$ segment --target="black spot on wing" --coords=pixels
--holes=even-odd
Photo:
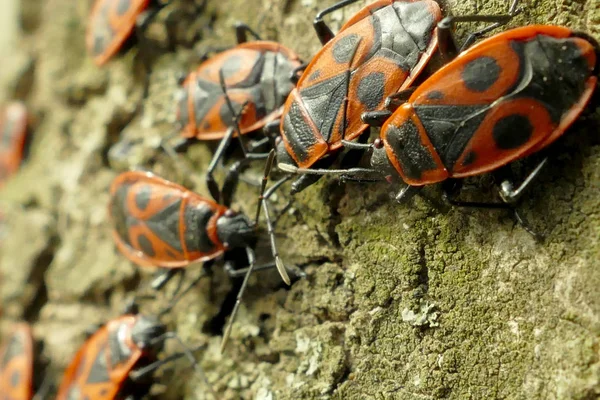
[[[427,99],[434,100],[441,100],[445,97],[444,96],[443,92],[435,90],[432,90],[426,94]]]
[[[465,86],[470,90],[476,92],[484,92],[490,88],[499,78],[502,72],[501,68],[493,57],[486,56],[482,56],[472,60],[465,65],[461,74]]]
[[[309,82],[313,81],[317,79],[321,76],[321,70],[318,69],[316,70],[310,74],[311,75],[307,78],[307,82]]]
[[[372,73],[364,77],[359,83],[357,90],[357,94],[358,98],[365,109],[365,111],[371,111],[375,109],[383,102],[384,94],[385,75],[381,72],[372,72]]]
[[[335,42],[332,49],[332,53],[335,61],[341,64],[348,63],[352,57],[357,43],[360,39],[359,35],[355,34],[351,34],[344,36],[337,40]]]
[[[533,133],[533,127],[528,117],[518,114],[514,114],[505,117],[497,121],[492,130],[492,135],[497,147],[504,150],[516,149],[522,146],[529,141]]]
[[[25,350],[24,344],[20,335],[13,335],[8,343],[4,354],[2,360],[2,367],[5,367],[11,360],[24,354]]]
[[[145,184],[138,188],[135,194],[135,200],[136,206],[139,210],[144,211],[147,207],[151,199],[152,193],[152,188],[149,184]]]
[[[97,383],[110,382],[110,377],[108,368],[107,363],[107,356],[106,352],[107,348],[107,344],[105,344],[98,353],[96,358],[93,363],[90,369],[86,382],[90,384]]]
[[[470,151],[465,157],[462,163],[462,166],[465,167],[470,165],[476,161],[477,159],[477,153],[473,151]]]
[[[139,234],[137,238],[138,243],[141,249],[144,254],[150,257],[152,257],[155,255],[155,251],[151,242],[147,237],[147,236],[143,234]]]

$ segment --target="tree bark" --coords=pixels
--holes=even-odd
[[[507,212],[453,208],[442,203],[439,188],[431,186],[404,206],[389,198],[394,187],[384,184],[356,184],[324,179],[299,195],[277,225],[279,247],[286,264],[300,266],[308,275],[286,290],[274,271],[257,273],[251,280],[227,350],[219,355],[220,337],[207,328],[232,284],[218,266],[165,319],[189,344],[206,343],[197,357],[219,399],[592,399],[600,397],[600,169],[599,112],[595,102],[554,147],[549,164],[518,207],[521,214],[546,239],[538,242]],[[119,315],[132,292],[144,292],[153,272],[135,267],[115,250],[107,217],[108,187],[118,172],[142,166],[208,196],[202,181],[216,143],[193,146],[177,163],[155,149],[160,140],[173,132],[178,74],[194,68],[197,54],[213,46],[221,47],[234,44],[233,22],[243,20],[267,37],[295,49],[306,61],[321,47],[310,25],[317,11],[335,1],[297,0],[210,0],[198,15],[193,1],[175,1],[160,11],[148,30],[154,51],[149,94],[140,108],[144,78],[135,47],[100,69],[94,66],[83,47],[90,2],[66,0],[21,0],[19,42],[2,61],[0,99],[23,99],[35,117],[31,155],[20,172],[0,193],[6,224],[0,250],[2,331],[21,318],[33,323],[36,338],[45,344],[40,358],[50,360],[46,372],[56,382],[83,339],[86,327]],[[522,0],[522,12],[508,25],[561,24],[600,37],[600,3],[596,0]],[[163,399],[211,399],[201,378],[183,360],[160,373],[152,394]],[[445,14],[502,14],[508,7],[507,0],[448,0],[443,7]],[[488,176],[467,181],[466,196],[495,198],[496,188]],[[257,188],[241,184],[234,207],[254,215]],[[173,284],[154,301],[143,301],[142,312],[154,313],[167,303]],[[331,16],[336,29],[365,2]],[[268,238],[263,233],[257,254],[269,260]],[[524,174],[536,164],[527,159],[517,169]],[[189,266],[187,280],[199,275],[201,267]],[[459,39],[476,27],[469,25],[458,28]],[[246,172],[249,177],[261,178],[261,166]],[[180,164],[188,162],[195,174],[186,176]],[[281,208],[289,198],[283,190],[276,201]]]

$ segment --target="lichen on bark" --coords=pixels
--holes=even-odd
[[[388,184],[356,184],[324,179],[294,198],[293,209],[283,215],[277,226],[279,247],[286,262],[303,268],[307,276],[286,290],[274,271],[253,276],[226,353],[219,354],[220,337],[205,330],[232,284],[218,267],[211,278],[201,282],[168,316],[169,326],[191,343],[206,343],[206,349],[198,353],[199,361],[219,398],[292,399],[591,399],[600,396],[599,338],[600,334],[600,214],[600,145],[598,134],[600,111],[592,105],[559,142],[542,176],[518,208],[534,229],[544,233],[545,241],[537,242],[505,211],[452,209],[442,202],[439,190],[433,186],[404,206],[394,203]],[[143,80],[135,48],[98,70],[85,53],[83,38],[90,2],[22,0],[22,33],[0,76],[0,99],[24,99],[36,118],[31,158],[0,195],[9,223],[0,255],[2,282],[3,329],[22,317],[34,323],[35,335],[46,344],[43,355],[50,360],[48,373],[56,380],[83,339],[87,326],[120,314],[128,294],[149,282],[151,273],[136,268],[114,249],[106,213],[108,186],[118,171],[142,166],[207,194],[201,180],[216,144],[194,146],[182,159],[195,171],[189,177],[155,146],[173,131],[176,76],[194,67],[196,54],[211,47],[234,44],[233,22],[246,21],[266,37],[280,41],[308,59],[320,46],[310,26],[316,12],[334,1],[294,0],[250,0],[210,1],[198,16],[192,1],[175,1],[160,12],[148,31],[156,48],[148,96],[139,109]],[[599,6],[595,0],[522,1],[522,11],[509,26],[537,23],[563,24],[599,37]],[[159,398],[209,399],[210,394],[199,376],[182,361],[161,374],[153,393]],[[445,14],[499,14],[508,8],[505,0],[449,1],[443,2]],[[241,184],[235,206],[252,215],[256,202],[256,188]],[[466,196],[495,196],[490,178],[469,179]],[[331,16],[336,29],[365,2]],[[142,308],[154,312],[168,300],[168,291]],[[257,253],[268,260],[268,240],[264,234]],[[535,159],[520,164],[521,173],[535,165]],[[460,38],[475,27],[470,25],[458,28]],[[260,178],[261,167],[248,171],[249,177]],[[191,266],[189,279],[201,272],[199,266]],[[289,196],[281,192],[277,206],[284,205]]]

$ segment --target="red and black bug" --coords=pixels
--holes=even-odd
[[[107,400],[130,398],[142,398],[148,391],[153,382],[152,375],[156,369],[175,359],[186,356],[195,368],[197,365],[191,349],[187,348],[174,332],[167,332],[167,327],[152,316],[138,314],[133,306],[126,314],[109,321],[92,334],[80,348],[66,370],[58,390],[57,400],[82,400],[86,399]],[[185,351],[177,353],[160,360],[156,356],[162,351],[164,343],[168,339],[175,339]]]
[[[251,272],[261,269],[272,268],[273,263],[255,267],[255,259],[253,247],[257,238],[256,223],[252,223],[244,214],[234,212],[228,205],[220,205],[180,186],[147,172],[132,171],[119,175],[112,184],[109,212],[115,227],[113,235],[119,249],[126,257],[138,265],[168,268],[181,268],[197,262],[212,263],[227,250],[238,248],[246,249],[249,266],[245,276],[231,320],[232,322]],[[263,203],[265,211],[273,256],[276,266],[284,281],[289,285],[290,279],[276,249],[272,224],[267,205]],[[231,275],[238,278],[241,271],[234,271],[230,268],[225,268]],[[272,154],[268,161],[269,171],[274,155]],[[189,287],[193,287],[194,281]]]
[[[177,121],[183,128],[181,134],[186,139],[211,140],[223,138],[230,127],[235,115],[241,113],[238,123],[240,132],[244,134],[262,129],[267,123],[280,118],[285,100],[294,86],[294,74],[302,65],[298,55],[286,47],[276,42],[262,40],[245,24],[236,24],[237,46],[219,53],[204,61],[182,81],[182,89],[178,96]],[[248,42],[247,33],[253,34],[257,40]],[[226,97],[228,97],[232,107],[227,104]]]
[[[3,347],[0,351],[0,399],[5,400],[31,400],[33,392],[33,340],[30,326],[24,323],[16,325],[11,334],[4,343]]]
[[[125,43],[131,36],[136,27],[141,33],[152,16],[165,4],[158,0],[96,0],[92,9],[86,35],[86,46],[96,65],[101,66],[111,59],[114,55],[118,53]]]
[[[509,15],[499,16],[473,16],[453,17],[450,24],[440,25],[441,12],[437,3],[431,0],[379,0],[362,9],[346,23],[335,37],[323,21],[323,16],[352,3],[357,0],[344,0],[318,14],[313,24],[324,46],[316,55],[306,69],[286,102],[282,119],[279,128],[281,139],[277,145],[277,161],[279,169],[294,173],[309,169],[329,168],[334,162],[337,154],[343,147],[352,148],[355,139],[363,143],[368,139],[368,125],[361,120],[361,114],[384,109],[386,100],[389,96],[412,86],[438,48],[444,58],[455,49],[451,32],[452,22],[475,21],[494,22],[491,26],[472,34],[474,38],[508,21],[516,11],[517,0],[511,6]],[[315,173],[307,173],[300,176],[292,185],[292,192],[298,192],[313,183],[320,175]]]
[[[26,108],[22,103],[16,102],[8,105],[0,117],[0,188],[6,181],[6,180],[16,172],[21,164],[24,154],[27,137],[28,115]]]
[[[560,137],[580,114],[590,99],[596,87],[598,70],[597,61],[599,50],[598,44],[589,36],[556,26],[528,26],[507,31],[482,41],[464,52],[429,78],[402,104],[392,104],[397,108],[393,114],[385,111],[363,115],[364,119],[374,124],[383,123],[379,139],[372,145],[371,169],[339,170],[331,173],[354,175],[354,178],[376,173],[390,181],[398,177],[410,186],[400,192],[396,199],[403,200],[424,185],[443,181],[452,182],[450,178],[463,178],[497,170],[514,161],[544,149]],[[548,160],[544,159],[517,189],[509,179],[501,183],[501,196],[505,202],[515,202]],[[449,197],[451,203],[464,206],[491,207],[504,207],[500,204],[458,202]]]

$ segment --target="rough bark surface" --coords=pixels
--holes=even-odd
[[[167,316],[169,325],[190,343],[206,343],[207,349],[198,353],[199,361],[219,399],[594,399],[600,397],[600,173],[599,109],[591,106],[557,145],[541,178],[518,209],[546,239],[537,243],[507,212],[457,209],[443,205],[438,188],[430,188],[406,206],[390,200],[391,187],[385,184],[343,184],[326,179],[297,196],[292,210],[284,215],[277,226],[279,245],[286,263],[302,267],[308,275],[286,291],[273,271],[253,277],[226,353],[219,354],[220,338],[205,327],[218,310],[232,283],[218,267]],[[244,20],[266,37],[286,44],[307,59],[320,47],[310,23],[318,10],[334,2],[330,0],[211,0],[199,15],[192,1],[174,1],[160,12],[148,30],[156,51],[149,95],[139,111],[143,80],[135,48],[98,70],[85,52],[83,38],[91,1],[21,0],[20,27],[16,46],[2,60],[0,96],[2,100],[24,99],[36,118],[30,160],[0,194],[7,221],[0,252],[3,333],[14,320],[28,319],[45,348],[41,357],[50,361],[47,372],[55,381],[83,340],[86,327],[120,314],[128,295],[149,282],[152,272],[136,268],[114,249],[106,213],[109,184],[120,170],[145,167],[207,195],[201,180],[215,145],[195,145],[183,158],[195,171],[188,177],[155,147],[173,128],[177,75],[194,67],[195,54],[210,47],[234,44],[233,22]],[[523,10],[510,26],[538,23],[560,24],[589,32],[600,40],[600,3],[596,0],[523,0]],[[161,373],[152,393],[158,398],[210,399],[206,385],[183,361]],[[448,1],[443,10],[455,14],[498,14],[508,9],[506,0]],[[256,202],[256,188],[241,184],[235,205],[252,215]],[[488,177],[468,181],[475,188],[466,195],[494,197],[495,189]],[[146,313],[162,308],[171,288],[156,300],[141,304]],[[360,3],[332,16],[336,28],[364,3]],[[266,234],[259,253],[269,256]],[[523,162],[521,172],[533,167],[535,159]],[[199,266],[191,266],[190,279],[200,272]],[[259,178],[259,166],[246,174]],[[466,26],[457,30],[461,35],[474,27]],[[279,203],[286,204],[287,196],[279,195]]]

